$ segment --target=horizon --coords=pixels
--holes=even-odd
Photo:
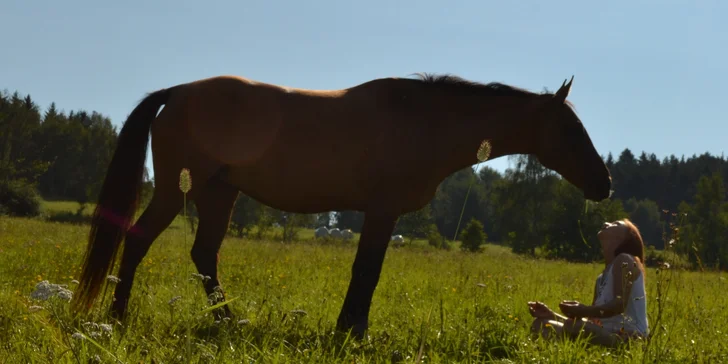
[[[655,2],[595,4],[565,1],[558,4],[462,2],[445,9],[435,2],[344,4],[328,0],[315,4],[245,4],[228,1],[205,5],[186,1],[173,2],[102,4],[86,1],[71,6],[46,1],[43,7],[25,2],[9,2],[0,16],[0,30],[9,35],[3,47],[11,57],[0,58],[0,88],[32,97],[44,112],[53,101],[60,110],[96,111],[110,118],[117,130],[142,96],[153,90],[220,74],[232,74],[268,83],[311,89],[340,89],[381,77],[406,77],[416,72],[449,73],[476,82],[500,82],[536,92],[555,89],[574,74],[574,83],[569,97],[600,155],[617,157],[627,147],[637,157],[643,152],[656,155],[661,162],[665,157],[722,156],[726,150],[726,119],[721,103],[727,81],[728,48],[716,46],[728,43],[728,26],[717,14],[727,14],[728,4],[715,1],[697,3]],[[474,166],[488,166],[502,173],[509,165],[508,158],[498,158]],[[148,153],[147,166],[154,173]]]

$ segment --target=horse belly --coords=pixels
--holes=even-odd
[[[226,182],[238,187],[242,193],[251,197],[268,206],[284,211],[302,213],[318,213],[337,210],[363,210],[366,199],[365,193],[358,188],[353,171],[341,171],[334,168],[317,168],[310,165],[288,168],[264,163],[265,167],[231,167],[221,176]]]

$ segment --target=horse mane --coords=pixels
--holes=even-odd
[[[458,76],[450,74],[441,74],[415,73],[419,78],[420,81],[426,84],[463,92],[470,93],[484,94],[488,96],[501,96],[524,97],[533,97],[542,95],[527,90],[497,82],[491,82],[486,84],[467,80]]]
[[[414,75],[418,76],[420,81],[425,84],[448,88],[457,91],[488,96],[534,97],[547,96],[553,96],[552,92],[545,91],[541,93],[536,93],[520,88],[496,82],[482,83],[471,81],[455,75],[447,74],[415,73]],[[575,105],[567,99],[564,104],[574,112],[576,112]]]

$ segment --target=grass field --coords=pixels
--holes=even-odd
[[[505,362],[558,363],[607,362],[712,363],[728,361],[728,282],[724,273],[647,270],[649,319],[654,335],[651,341],[613,350],[587,346],[584,341],[547,344],[529,339],[530,318],[525,302],[539,299],[555,309],[562,298],[591,302],[594,279],[602,268],[599,264],[579,264],[527,259],[512,254],[506,248],[489,245],[481,254],[468,254],[457,250],[440,252],[424,245],[389,250],[371,309],[369,338],[359,343],[334,334],[333,328],[348,285],[356,244],[318,244],[308,241],[286,244],[275,242],[226,239],[221,252],[221,279],[237,319],[216,323],[205,309],[209,306],[200,283],[189,278],[196,272],[189,255],[193,238],[179,220],[158,239],[137,272],[129,321],[122,326],[97,326],[108,322],[103,315],[110,302],[110,292],[89,317],[73,318],[68,311],[68,303],[56,297],[43,302],[29,298],[36,284],[44,280],[73,288],[89,227],[16,218],[0,217],[0,363],[84,363],[88,362],[161,363],[202,362],[259,363]],[[658,309],[658,286],[663,307]]]

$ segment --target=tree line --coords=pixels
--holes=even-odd
[[[508,245],[517,253],[567,259],[573,261],[591,261],[600,257],[600,247],[595,235],[603,221],[629,217],[640,229],[650,254],[667,248],[677,253],[691,268],[728,268],[728,204],[725,191],[728,178],[728,160],[708,153],[686,157],[670,155],[661,159],[644,151],[637,155],[625,148],[616,158],[610,152],[604,159],[612,174],[614,192],[611,199],[597,204],[587,202],[580,191],[553,172],[543,167],[535,157],[527,155],[510,156],[512,167],[501,173],[486,166],[476,169],[466,168],[451,175],[440,185],[434,198],[421,210],[402,216],[397,223],[394,233],[428,241],[433,246],[449,247],[452,240],[459,240],[467,227],[472,234],[472,223],[479,227],[488,241]],[[0,96],[0,213],[31,216],[39,214],[38,200],[72,200],[84,204],[94,202],[114,150],[118,131],[109,118],[95,111],[76,110],[62,111],[53,103],[43,112],[30,96],[4,91]],[[282,240],[295,240],[299,229],[325,226],[360,231],[363,224],[363,214],[355,211],[333,211],[329,213],[305,215],[287,213],[270,208],[241,193],[235,204],[229,234],[240,236],[261,237],[276,227]],[[143,197],[147,202],[153,192],[153,180],[146,176]],[[193,203],[186,212],[194,224],[196,214]],[[679,228],[679,237],[670,242],[674,228]]]

